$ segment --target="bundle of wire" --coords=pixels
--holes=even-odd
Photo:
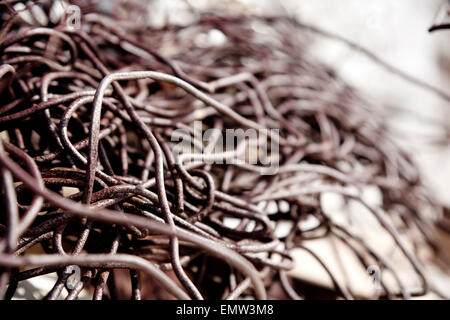
[[[50,1],[1,2],[0,60],[1,94],[0,117],[0,166],[1,170],[0,257],[2,298],[11,299],[22,281],[54,272],[58,277],[45,299],[76,299],[83,290],[91,292],[93,299],[115,299],[121,296],[117,278],[121,275],[131,289],[131,298],[185,299],[304,298],[307,294],[288,272],[303,265],[292,258],[292,250],[306,250],[326,271],[333,282],[333,298],[359,298],[346,283],[336,279],[325,261],[306,244],[313,239],[332,237],[339,239],[358,256],[363,268],[375,264],[398,280],[394,287],[384,283],[375,298],[401,298],[435,291],[428,283],[419,251],[425,248],[432,253],[439,251],[434,229],[445,213],[422,185],[418,171],[406,153],[388,137],[377,109],[307,53],[309,35],[296,21],[281,17],[223,16],[204,13],[188,25],[157,28],[137,23],[136,17],[117,7],[107,14],[97,10],[91,2],[74,2],[80,10],[79,27],[71,14],[52,15],[57,2]],[[364,241],[359,228],[333,218],[324,209],[323,195],[331,192],[369,212],[387,233],[421,282],[414,291],[402,284],[397,266]],[[251,129],[269,132],[264,142],[247,136],[232,149],[220,152],[215,147],[227,129]],[[249,156],[271,146],[277,142],[276,168],[247,161]],[[175,159],[173,134],[181,132],[195,145]],[[383,201],[374,206],[361,195],[368,184],[379,190]],[[72,286],[67,284],[77,266],[82,273]],[[282,221],[289,226],[286,233],[275,232]],[[204,133],[213,127],[215,134],[203,140]],[[276,296],[273,287],[281,288]]]

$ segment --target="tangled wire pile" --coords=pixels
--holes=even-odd
[[[100,13],[88,2],[76,1],[82,15],[78,28],[69,13],[52,20],[53,1],[36,1],[18,6],[5,1],[1,5],[2,24],[0,36],[0,133],[0,159],[2,194],[0,225],[1,298],[12,299],[20,281],[57,271],[58,279],[45,298],[57,299],[67,290],[67,299],[76,299],[84,289],[92,292],[93,299],[116,299],[118,294],[116,269],[128,269],[133,299],[141,299],[145,290],[153,298],[204,299],[266,298],[275,284],[282,288],[284,296],[296,299],[304,298],[302,287],[295,284],[286,272],[295,266],[290,251],[295,248],[306,250],[321,263],[332,279],[335,298],[358,298],[346,285],[336,280],[324,261],[304,244],[309,240],[331,236],[337,237],[358,256],[363,267],[376,263],[398,280],[397,288],[388,287],[382,280],[382,289],[376,297],[391,298],[423,295],[431,291],[418,252],[420,248],[439,249],[434,237],[435,223],[443,216],[442,208],[433,201],[421,184],[417,171],[406,153],[386,136],[382,119],[372,107],[327,68],[316,62],[306,53],[309,37],[295,21],[279,17],[231,17],[203,14],[187,26],[169,26],[159,29],[137,24],[135,17],[116,7],[110,14]],[[334,221],[323,209],[322,195],[327,192],[339,194],[347,201],[357,201],[371,213],[388,233],[421,280],[421,288],[411,291],[401,283],[396,266],[366,243],[354,228]],[[212,127],[221,134],[230,129],[274,129],[263,142],[247,137],[232,150],[217,152],[215,146],[222,135],[216,134],[204,141],[203,134]],[[278,144],[277,169],[246,161],[249,152],[258,153],[274,141]],[[194,142],[193,151],[175,158],[173,135],[181,130]],[[382,193],[382,203],[375,207],[360,195],[365,185],[375,185]],[[81,267],[81,277],[71,286],[67,282],[76,266]],[[289,221],[289,231],[279,236],[275,231],[281,221]],[[310,228],[303,222],[312,220],[316,223]],[[201,127],[192,124],[201,120]]]

